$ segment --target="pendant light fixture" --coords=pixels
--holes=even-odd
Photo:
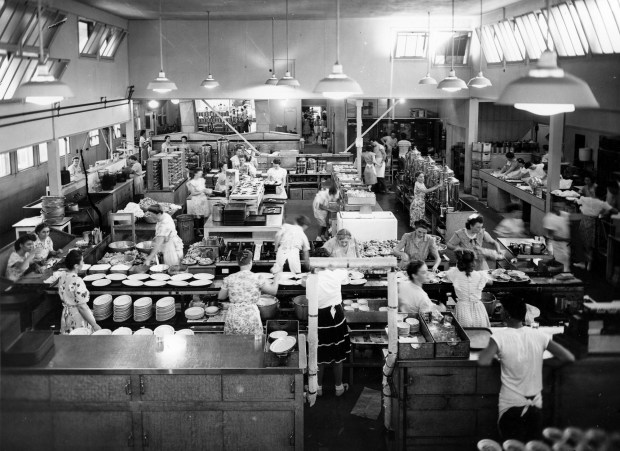
[[[277,82],[277,86],[285,86],[295,88],[299,87],[300,85],[299,81],[292,76],[289,70],[289,51],[288,47],[289,43],[288,22],[288,0],[286,0],[286,54],[287,70],[282,78]]]
[[[159,26],[160,48],[160,71],[157,77],[152,81],[148,84],[147,89],[160,93],[167,93],[178,88],[175,83],[167,78],[163,68],[163,45],[162,22],[162,0],[160,0],[159,5]]]
[[[497,102],[499,104],[512,105],[516,108],[540,115],[552,115],[574,111],[576,107],[581,108],[598,108],[599,105],[590,88],[586,82],[572,75],[565,73],[557,64],[557,54],[549,49],[549,28],[550,2],[547,0],[547,49],[541,55],[535,67],[529,71],[528,75],[511,82],[504,90]]]
[[[219,83],[213,77],[211,73],[210,66],[210,11],[207,11],[208,19],[207,27],[208,51],[208,75],[206,79],[201,83],[201,86],[208,89],[212,89],[218,87]]]
[[[272,67],[271,76],[265,83],[265,85],[270,85],[274,86],[278,84],[278,80],[275,74],[275,43],[274,20],[275,20],[272,16]]]
[[[431,52],[430,54],[431,49],[430,44],[431,35],[431,31],[430,10],[428,13],[427,40],[428,38],[427,49],[427,59],[428,63],[426,76],[419,80],[419,85],[437,85],[437,80],[430,76],[431,64]]]
[[[73,97],[73,92],[66,84],[58,80],[50,73],[46,63],[44,61],[43,35],[42,28],[42,13],[41,0],[38,0],[37,11],[37,16],[39,39],[39,61],[36,68],[35,73],[31,80],[20,85],[13,96],[15,98],[23,98],[27,103],[31,103],[39,105],[49,105],[59,102],[63,99]]]
[[[337,58],[330,74],[326,78],[320,79],[313,92],[322,94],[324,97],[334,99],[343,99],[352,96],[358,96],[363,94],[361,87],[356,81],[344,74],[342,65],[339,63],[340,57],[340,0],[336,1],[336,18],[337,32],[336,36],[337,52]]]
[[[479,42],[480,46],[479,59],[479,72],[476,77],[469,80],[468,85],[469,87],[478,88],[483,88],[492,86],[491,82],[488,78],[484,77],[482,70],[482,65],[483,47],[482,49],[483,32],[482,28],[483,24],[482,16],[483,12],[482,4],[482,0],[480,0],[480,29]]]
[[[446,77],[438,84],[437,88],[449,92],[456,92],[463,89],[467,89],[466,83],[461,79],[457,77],[455,72],[454,65],[454,40],[455,36],[454,17],[455,17],[454,8],[455,2],[452,0],[452,34],[451,39],[452,43],[451,58],[451,69],[449,73],[448,77]]]

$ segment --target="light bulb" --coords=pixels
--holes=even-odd
[[[537,115],[545,116],[549,116],[562,113],[567,113],[575,111],[575,106],[572,104],[547,104],[525,103],[515,103],[515,108],[527,111]]]
[[[61,96],[54,96],[46,97],[48,96],[44,96],[40,97],[26,97],[25,100],[28,103],[30,103],[43,106],[48,105],[50,105],[61,101],[65,98]]]
[[[150,100],[148,103],[148,107],[152,109],[155,109],[159,107],[159,102],[155,100]]]
[[[172,99],[170,100],[172,104],[176,105],[180,103],[179,99]]]

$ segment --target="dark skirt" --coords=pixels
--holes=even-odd
[[[318,310],[318,340],[317,363],[322,364],[341,363],[347,358],[351,351],[348,329],[342,305],[340,304],[335,306],[335,314],[332,318],[331,310],[331,306],[324,308]]]

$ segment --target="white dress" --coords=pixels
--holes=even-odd
[[[173,219],[169,214],[165,213],[164,212],[162,220],[157,223],[155,237],[162,237],[164,240],[163,255],[164,263],[170,266],[179,265],[183,255],[183,242],[178,235]]]
[[[186,183],[191,196],[187,201],[187,213],[191,215],[209,217],[211,214],[211,208],[207,197],[204,191],[206,189],[205,178],[201,178],[197,180],[191,180]]]
[[[457,298],[455,317],[462,327],[490,327],[490,322],[485,307],[481,301],[482,292],[488,281],[490,280],[486,271],[473,271],[469,276],[455,267],[446,272],[447,278],[453,285]]]

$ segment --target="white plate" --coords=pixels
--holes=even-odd
[[[143,328],[134,332],[134,335],[153,335],[153,331],[151,329],[147,328]]]
[[[366,283],[368,281],[365,279],[353,279],[348,283],[351,285],[362,285]]]
[[[122,280],[122,284],[126,286],[135,287],[140,287],[144,285],[144,282],[140,280],[136,280],[126,279],[127,280]]]
[[[157,327],[154,331],[154,335],[162,337],[165,336],[170,335],[174,335],[175,331],[175,330],[172,326],[168,325],[162,325]]]
[[[278,330],[278,331],[271,332],[269,335],[270,338],[275,340],[281,338],[288,336],[288,334],[286,331],[282,330]]]
[[[144,282],[144,285],[150,287],[162,287],[166,285],[166,281],[164,280],[148,280]]]
[[[132,335],[133,333],[131,329],[127,327],[120,327],[118,328],[112,332],[112,335]]]
[[[89,270],[90,272],[97,271],[108,271],[111,267],[111,265],[109,264],[94,264],[96,265],[92,265]]]
[[[109,329],[100,329],[100,330],[93,332],[92,335],[112,335],[112,331]]]
[[[291,350],[295,346],[296,342],[296,338],[292,336],[285,336],[287,337],[280,338],[274,341],[270,346],[270,351],[279,354],[285,353]]]
[[[293,279],[283,279],[283,280],[278,281],[279,285],[287,286],[298,285],[301,283],[297,280]]]
[[[139,308],[152,306],[152,299],[148,297],[144,297],[137,299],[134,303],[134,308],[138,307]]]
[[[81,328],[77,328],[71,331],[69,335],[91,335],[91,330],[85,327],[79,327]]]
[[[364,277],[363,273],[357,271],[349,271],[348,275],[350,280],[363,279]]]
[[[194,335],[194,331],[193,331],[190,329],[182,329],[180,330],[175,332],[175,335],[181,335],[190,336]]]
[[[97,297],[93,300],[93,306],[104,306],[112,302],[112,296],[108,294],[104,294]]]
[[[209,306],[204,309],[206,314],[209,315],[214,315],[218,313],[219,309],[219,307],[215,306]]]
[[[186,309],[184,313],[187,318],[193,317],[197,317],[200,318],[205,315],[204,314],[205,312],[204,308],[198,307],[191,307],[187,309]]]
[[[351,280],[347,277],[345,278],[341,281],[341,285],[349,285],[351,282]]]
[[[111,284],[112,282],[111,280],[103,278],[103,279],[96,280],[92,282],[92,285],[96,287],[103,287]]]
[[[525,445],[521,442],[517,440],[513,439],[509,439],[509,440],[504,441],[502,445],[504,451],[525,451]]]
[[[195,273],[197,274],[193,274],[193,276],[195,279],[204,280],[211,280],[215,278],[216,277],[212,274],[206,273]]]
[[[200,280],[196,280],[189,282],[189,285],[195,287],[207,286],[212,284],[213,283],[212,280],[208,280],[204,279]]]
[[[192,274],[188,273],[180,273],[172,276],[171,279],[174,281],[186,281],[193,278],[194,277]]]
[[[156,273],[157,273],[169,270],[169,265],[161,264],[159,265],[154,265],[150,267],[150,271]]]
[[[114,306],[117,307],[123,307],[131,304],[132,300],[130,296],[128,295],[123,295],[116,297],[113,302]]]
[[[265,279],[272,279],[274,278],[274,274],[268,273],[257,273],[257,275]]]
[[[158,300],[156,304],[157,309],[162,309],[170,306],[175,304],[175,300],[173,297],[169,296],[168,297],[164,297]]]
[[[171,278],[170,275],[162,273],[157,273],[149,275],[151,276],[149,277],[154,280],[165,281],[169,280]]]
[[[501,445],[493,440],[489,439],[482,439],[484,440],[480,440],[477,444],[477,449],[480,451],[502,451]]]
[[[149,274],[141,273],[135,273],[137,274],[132,274],[128,276],[128,279],[132,280],[136,280],[143,281],[149,279],[151,276]]]
[[[101,273],[96,273],[98,274],[91,274],[87,275],[82,279],[86,282],[90,282],[102,279],[106,277],[106,275]]]
[[[109,269],[112,271],[130,271],[128,270],[132,267],[131,266],[123,264],[116,264]]]
[[[127,279],[127,275],[120,273],[112,273],[105,276],[108,280],[113,281],[121,281]]]
[[[279,274],[280,278],[284,279],[288,279],[293,278],[296,276],[294,273],[290,272],[282,272],[280,273]]]
[[[181,281],[169,280],[171,281],[167,281],[167,283],[169,286],[180,287],[184,287],[189,286],[189,283],[186,281]]]

